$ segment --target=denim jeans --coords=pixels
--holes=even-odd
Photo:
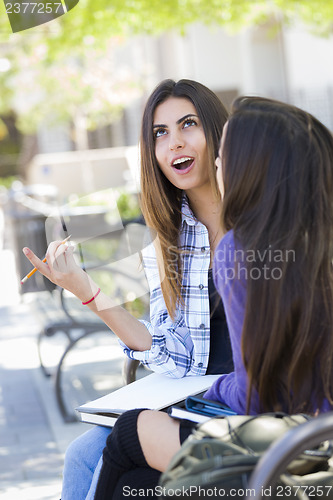
[[[106,427],[96,426],[77,438],[71,443],[66,451],[64,464],[62,493],[61,500],[93,500],[102,463],[102,453],[105,446],[107,437],[113,429]]]

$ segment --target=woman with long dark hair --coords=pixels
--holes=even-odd
[[[222,220],[226,235],[218,246],[216,256],[216,285],[226,307],[227,297],[240,294],[239,301],[246,298],[246,306],[243,315],[234,315],[235,326],[229,322],[229,327],[240,335],[233,351],[240,348],[239,355],[244,363],[243,379],[230,374],[221,379],[208,394],[217,398],[223,386],[223,397],[239,411],[277,411],[313,413],[327,408],[333,403],[333,283],[332,276],[333,237],[333,141],[331,132],[313,116],[295,107],[266,99],[253,97],[236,100],[232,115],[227,122],[218,175],[223,184],[223,205]],[[247,389],[247,398],[236,401],[231,394],[240,392],[241,379]],[[227,277],[228,267],[241,275],[230,283]],[[221,251],[226,257],[223,262],[218,262]],[[228,394],[226,388],[233,378],[232,388]]]
[[[222,130],[228,114],[215,94],[200,83],[189,80],[174,81],[166,80],[158,85],[149,98],[143,115],[140,144],[141,164],[141,205],[146,224],[158,236],[143,251],[143,262],[150,289],[150,321],[139,321],[101,292],[97,284],[75,263],[70,248],[58,242],[51,243],[46,254],[47,264],[42,263],[29,249],[24,249],[26,256],[39,271],[52,281],[70,291],[102,319],[119,338],[127,355],[142,362],[154,371],[173,377],[229,372],[233,368],[230,342],[223,307],[214,286],[211,274],[211,256],[223,233],[220,220],[221,200],[215,176],[215,162]],[[93,475],[110,431],[106,428],[96,427],[73,442],[66,452],[63,485],[62,500],[91,498],[94,490]]]
[[[222,224],[225,234],[215,249],[213,278],[224,305],[232,346],[234,371],[221,376],[205,394],[205,398],[224,402],[237,412],[255,414],[268,411],[301,412],[313,415],[333,409],[333,137],[327,128],[310,114],[295,107],[272,100],[257,97],[237,98],[224,129],[217,161],[217,177],[222,197]],[[171,458],[191,431],[164,413],[139,409],[125,413],[118,420],[104,450],[104,459],[95,500],[124,498],[128,487],[153,489],[157,484],[160,472],[165,470]]]

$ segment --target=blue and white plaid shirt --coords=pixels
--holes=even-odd
[[[143,251],[144,266],[150,290],[150,322],[142,320],[152,336],[152,348],[145,351],[133,351],[120,341],[124,351],[130,358],[139,360],[153,371],[175,378],[179,378],[189,375],[204,375],[208,366],[210,343],[210,315],[208,285],[208,273],[210,261],[210,248],[207,228],[196,219],[188,204],[187,196],[184,196],[182,204],[182,221],[179,242],[179,247],[186,252],[182,256],[183,275],[182,280],[182,293],[184,304],[180,304],[177,309],[175,320],[172,321],[167,311],[162,292],[154,244],[149,244]]]

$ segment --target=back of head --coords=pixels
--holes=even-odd
[[[233,229],[236,239],[251,258],[246,260],[248,296],[243,334],[243,352],[251,386],[257,388],[263,410],[282,409],[288,411],[312,411],[321,406],[325,398],[333,405],[333,277],[332,270],[333,248],[333,138],[328,129],[313,116],[295,107],[269,99],[249,97],[236,100],[228,125],[223,151],[222,165],[224,185],[223,221],[226,229]]]

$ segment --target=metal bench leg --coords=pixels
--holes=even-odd
[[[124,379],[126,386],[136,380],[136,372],[138,367],[140,363],[138,360],[131,359],[126,356],[125,361],[124,359],[123,374]]]
[[[45,336],[45,335],[44,331],[42,331],[38,334],[37,343],[38,356],[39,358],[40,366],[44,375],[44,376],[49,377],[51,376],[51,373],[46,368],[43,362],[41,351],[41,344],[42,340]]]
[[[44,364],[41,350],[42,340],[46,338],[50,338],[57,333],[61,333],[65,335],[68,340],[70,346],[72,341],[70,333],[71,329],[75,327],[75,325],[66,326],[66,329],[62,324],[58,330],[56,322],[53,327],[48,326],[39,332],[37,340],[37,347],[40,366],[45,377],[50,377],[51,375],[50,371],[46,368]]]
[[[66,423],[70,423],[75,422],[79,420],[75,413],[69,413],[66,408],[64,397],[61,385],[62,377],[62,367],[65,359],[67,355],[72,349],[76,344],[84,338],[94,333],[100,333],[100,330],[95,330],[93,331],[88,331],[74,340],[71,341],[64,352],[58,364],[56,374],[55,383],[55,387],[56,397],[59,409],[63,418]]]
[[[72,340],[65,350],[58,364],[56,372],[55,385],[55,389],[58,406],[64,421],[68,423],[75,422],[79,420],[75,413],[69,413],[66,407],[65,403],[64,396],[61,384],[62,382],[62,370],[63,364],[67,355],[78,342],[87,336],[94,333],[99,333],[101,330],[95,330],[86,332],[74,340]],[[123,374],[125,381],[126,385],[136,380],[136,370],[140,363],[139,361],[131,359],[126,356],[124,362],[123,370]]]

